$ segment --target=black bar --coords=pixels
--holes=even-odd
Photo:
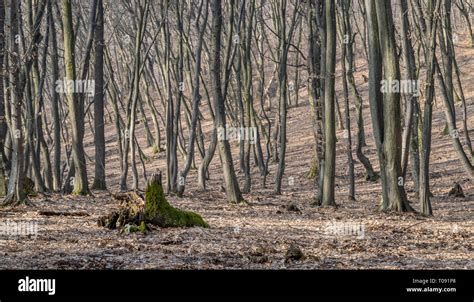
[[[160,297],[189,295],[194,296],[298,296],[322,297],[326,296],[369,297],[399,297],[398,301],[417,300],[425,298],[431,301],[440,298],[444,301],[474,301],[474,281],[472,271],[450,270],[408,271],[357,270],[338,271],[334,270],[328,271],[249,271],[245,270],[225,271],[84,271],[58,271],[45,270],[41,271],[0,271],[0,302],[16,300],[16,298],[39,297],[55,299],[68,296],[82,297],[91,296],[117,296],[123,298],[146,296]],[[55,293],[52,297],[46,292],[18,292],[19,280],[28,277],[32,279],[55,279]],[[407,292],[407,288],[424,288],[426,287],[455,288],[455,292],[425,292],[419,293]],[[429,280],[426,284],[414,283],[413,279],[420,280]]]

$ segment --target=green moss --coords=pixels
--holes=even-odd
[[[135,233],[139,232],[143,234],[146,234],[149,230],[149,229],[145,222],[143,220],[139,226],[132,224],[134,225],[128,225],[124,227],[125,234],[126,233]]]
[[[380,177],[378,173],[376,172],[372,173],[374,174],[367,174],[365,179],[368,181],[374,182],[378,181],[378,180]]]
[[[149,229],[145,222],[146,221],[142,221],[138,228],[138,230],[142,233],[147,233],[145,232],[149,231]]]
[[[161,153],[161,148],[157,145],[156,144],[153,146],[152,153],[155,154]]]
[[[76,196],[86,196],[90,193],[86,192],[82,191],[84,190],[74,190],[71,194],[71,195]]]
[[[321,201],[319,197],[320,196],[315,196],[312,201],[310,205],[312,207],[317,207],[321,206]]]
[[[203,220],[201,216],[193,212],[179,210],[170,205],[166,199],[161,185],[155,182],[151,182],[148,186],[145,195],[145,220],[163,227],[189,227],[198,226],[206,228],[210,226]]]
[[[443,135],[447,135],[451,132],[449,132],[449,127],[447,122],[446,121],[444,128],[442,132]],[[422,137],[420,134],[419,138],[420,136],[420,140],[421,142],[421,137]],[[420,144],[421,146],[421,143]]]
[[[318,173],[318,165],[316,159],[313,158],[309,172],[306,174],[306,178],[311,179],[315,179]]]
[[[34,181],[27,177],[24,180],[23,187],[23,191],[25,196],[30,196],[34,197],[37,196],[37,192],[35,190],[35,185]]]
[[[8,194],[8,190],[7,187],[8,181],[4,174],[3,173],[3,172],[0,168],[0,197],[4,197]]]

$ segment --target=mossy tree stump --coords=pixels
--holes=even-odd
[[[145,208],[144,212],[145,220],[150,223],[162,227],[189,227],[198,226],[206,228],[210,226],[203,220],[201,216],[193,212],[179,210],[170,205],[166,199],[163,190],[161,178],[161,173],[157,174],[154,174],[150,179],[147,185],[145,196]]]
[[[121,201],[121,208],[105,216],[99,218],[97,225],[111,229],[123,228],[129,225],[141,226],[146,227],[146,224],[155,225],[161,227],[202,227],[206,228],[210,226],[205,222],[201,216],[193,212],[179,210],[170,205],[166,199],[163,190],[161,179],[161,173],[154,174],[148,182],[144,198],[135,192],[131,192],[114,195],[114,198]]]

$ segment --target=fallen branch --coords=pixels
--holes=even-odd
[[[89,216],[91,215],[85,212],[64,212],[46,211],[38,211],[38,214],[42,216],[77,216],[81,217],[85,216]]]

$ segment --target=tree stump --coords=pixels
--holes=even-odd
[[[148,183],[145,195],[145,208],[144,212],[145,220],[150,223],[162,227],[189,227],[198,226],[206,228],[210,226],[203,220],[201,216],[193,212],[183,211],[175,208],[169,204],[164,195],[161,179],[161,173],[152,175]]]
[[[297,261],[302,260],[305,258],[303,253],[299,247],[293,244],[291,244],[287,251],[285,255],[285,263],[287,263],[291,261]]]
[[[115,199],[120,201],[120,209],[109,214],[99,218],[97,225],[111,229],[122,229],[127,226],[129,227],[138,226],[145,230],[147,223],[161,227],[202,227],[206,228],[210,226],[203,220],[201,216],[193,212],[183,211],[175,208],[169,204],[165,197],[162,186],[161,173],[152,175],[148,183],[144,198],[136,192],[121,193],[113,195]]]
[[[449,197],[453,196],[455,198],[459,197],[461,198],[465,198],[465,196],[463,192],[463,190],[459,183],[455,183],[454,187],[449,191],[448,195]]]

